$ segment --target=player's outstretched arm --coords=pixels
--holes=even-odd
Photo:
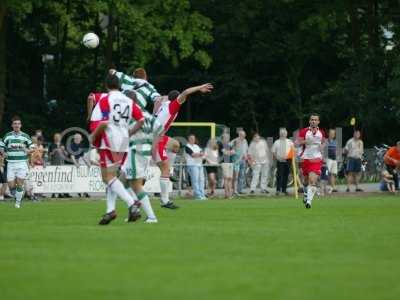
[[[205,84],[189,88],[183,91],[178,97],[178,102],[181,104],[185,102],[188,96],[194,93],[199,92],[204,93],[208,93],[212,91],[213,89],[213,85],[209,83],[207,83]]]

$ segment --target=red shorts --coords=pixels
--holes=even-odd
[[[301,164],[300,163],[303,176],[308,176],[310,172],[311,173],[314,173],[318,175],[319,177],[321,174],[322,160],[312,160],[304,159]]]
[[[102,168],[106,168],[116,166],[122,166],[127,156],[127,152],[113,152],[107,149],[99,149],[98,152],[99,152],[100,160],[100,165]]]
[[[156,151],[156,155],[155,160],[157,162],[164,161],[168,160],[166,149],[169,139],[169,137],[165,135],[161,136],[159,141],[157,145]]]

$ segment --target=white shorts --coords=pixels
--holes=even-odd
[[[326,163],[329,174],[336,175],[338,174],[338,164],[336,160],[328,159],[327,159]]]
[[[221,165],[224,179],[225,178],[233,178],[233,174],[234,164],[232,163],[222,163]]]
[[[125,176],[125,178],[129,180],[146,178],[146,173],[148,168],[150,164],[151,157],[149,156],[144,156],[133,151],[129,151],[128,154],[127,158],[124,163],[122,167],[122,171],[124,172]]]
[[[8,162],[7,167],[7,181],[9,182],[15,180],[16,178],[21,179],[26,179],[29,171],[27,162],[23,161],[25,162]]]

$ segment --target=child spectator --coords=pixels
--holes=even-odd
[[[380,187],[381,192],[382,191],[388,191],[394,193],[396,192],[395,185],[394,176],[387,171],[388,170],[384,170],[383,172],[382,170],[382,179]]]

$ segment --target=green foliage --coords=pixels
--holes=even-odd
[[[400,71],[399,48],[400,26],[397,18],[400,7],[397,1],[344,1],[272,0],[215,1],[187,0],[90,0],[86,1],[58,0],[53,1],[7,0],[7,80],[9,92],[5,114],[7,118],[15,112],[24,108],[24,99],[31,97],[41,98],[43,67],[40,62],[42,53],[55,54],[55,60],[48,65],[48,83],[49,97],[57,99],[59,104],[56,116],[48,121],[48,126],[82,125],[83,102],[90,90],[102,90],[102,79],[108,67],[112,65],[129,73],[135,68],[146,66],[152,82],[163,94],[172,89],[181,89],[201,81],[214,82],[216,91],[206,98],[196,97],[186,105],[181,118],[196,121],[213,121],[235,127],[244,127],[250,131],[258,130],[265,135],[277,135],[278,126],[287,126],[291,131],[306,123],[306,115],[313,109],[322,113],[322,127],[347,125],[350,116],[357,116],[358,124],[368,135],[367,144],[396,140],[397,132],[385,130],[385,135],[379,134],[379,128],[399,126],[400,106]],[[100,37],[100,48],[93,50],[85,49],[81,44],[81,38],[87,31],[95,31]],[[104,16],[110,16],[108,29],[103,26]],[[387,29],[395,34],[391,37],[384,35]],[[390,52],[385,49],[387,45],[396,45]]]
[[[202,66],[206,68],[210,66],[211,59],[205,51],[198,47],[204,46],[212,42],[212,37],[210,33],[212,25],[210,20],[197,12],[190,11],[190,2],[187,0],[173,1],[156,0],[158,1],[136,1],[118,2],[116,9],[116,14],[121,28],[127,28],[121,32],[122,48],[126,49],[127,53],[123,53],[123,62],[125,66],[131,68],[135,66],[145,66],[161,57],[170,61],[174,67],[177,67],[181,61],[192,57]]]

